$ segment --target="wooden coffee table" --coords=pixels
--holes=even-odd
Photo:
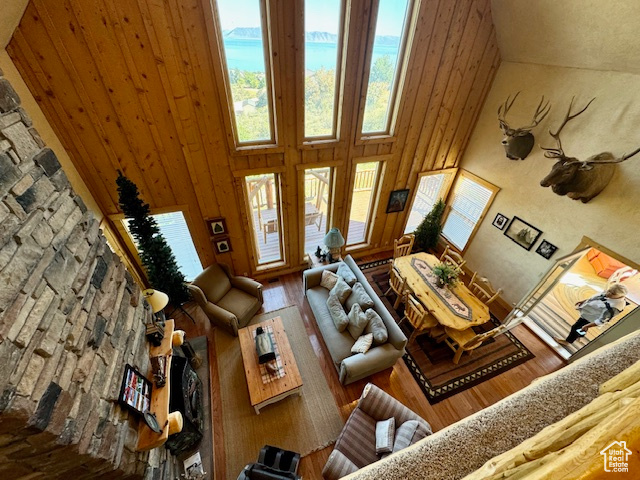
[[[258,415],[260,409],[267,405],[274,403],[296,393],[302,396],[302,380],[281,319],[279,316],[241,329],[238,332],[251,404]],[[259,326],[265,328],[270,325],[272,326],[285,374],[282,378],[275,379],[267,383],[263,383],[258,361],[253,333]]]

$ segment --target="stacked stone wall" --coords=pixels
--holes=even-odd
[[[164,448],[145,453],[135,452],[138,420],[116,403],[125,363],[129,363],[145,373],[148,367],[148,348],[144,334],[144,324],[152,313],[142,298],[140,289],[117,256],[112,253],[100,231],[98,222],[73,190],[53,151],[44,145],[11,85],[0,73],[0,475],[10,474],[4,478],[60,478],[77,480],[87,478],[171,478]]]

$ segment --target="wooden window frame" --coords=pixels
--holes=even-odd
[[[395,142],[397,138],[395,132],[402,94],[406,81],[408,65],[412,46],[414,41],[421,0],[408,0],[408,4],[399,51],[398,65],[393,82],[387,118],[386,130],[378,132],[363,132],[364,114],[372,65],[373,47],[378,16],[379,0],[374,2],[368,28],[364,69],[361,75],[362,80],[357,120],[356,139],[355,144],[360,145],[370,143]]]
[[[265,78],[269,109],[269,120],[272,137],[268,140],[259,140],[248,142],[241,142],[238,137],[238,132],[228,69],[217,0],[210,0],[210,8],[205,9],[207,17],[211,13],[207,23],[209,36],[214,52],[217,52],[217,62],[213,61],[217,85],[223,85],[225,88],[218,88],[221,105],[226,106],[227,114],[222,116],[226,127],[230,155],[235,156],[284,152],[284,147],[279,144],[279,133],[282,129],[280,124],[278,112],[282,111],[281,98],[279,87],[278,68],[274,64],[278,62],[274,52],[274,47],[270,5],[268,0],[259,0],[265,70]]]
[[[443,195],[440,197],[446,202],[458,172],[458,168],[448,168],[445,169],[422,172],[418,174],[409,208],[406,212],[406,217],[403,226],[403,232],[405,232],[412,209],[417,196],[419,186],[422,179],[427,176],[442,174],[449,175],[443,187]]]
[[[351,194],[349,200],[346,210],[347,214],[345,223],[346,227],[344,230],[345,234],[345,252],[350,253],[357,250],[370,247],[371,243],[371,236],[375,222],[373,215],[377,211],[380,200],[381,186],[383,182],[387,160],[391,160],[392,154],[387,155],[366,157],[357,157],[352,160],[351,178],[349,182]],[[365,227],[364,240],[361,242],[347,245],[348,237],[348,233],[355,182],[355,178],[358,165],[364,163],[374,163],[378,163],[376,176],[372,190],[372,196]]]
[[[346,61],[348,46],[348,39],[350,18],[351,0],[341,0],[338,39],[339,39],[337,60],[336,85],[334,93],[333,133],[328,135],[309,137],[305,135],[306,116],[305,111],[305,60],[306,56],[305,41],[306,36],[305,23],[305,4],[304,0],[300,17],[300,24],[296,27],[300,29],[298,37],[302,43],[298,48],[297,61],[298,65],[297,72],[297,98],[303,99],[297,103],[297,118],[298,144],[299,148],[304,149],[323,147],[327,148],[333,147],[342,140],[340,134],[342,123],[343,103],[345,83]]]
[[[455,191],[455,187],[461,178],[466,177],[486,188],[492,191],[491,195],[484,208],[482,213],[475,224],[473,229],[468,239],[464,248],[460,249],[451,243],[442,232],[440,235],[453,249],[461,254],[465,253],[469,247],[479,227],[482,223],[497,194],[501,189],[497,186],[468,171],[463,169],[459,169],[448,195],[446,203],[445,213],[443,217],[442,224],[444,226],[451,210],[450,200]]]
[[[247,237],[250,238],[250,255],[252,268],[253,273],[259,273],[288,266],[287,256],[288,250],[287,246],[285,242],[286,235],[283,211],[282,185],[284,169],[279,168],[271,169],[259,169],[252,171],[243,171],[241,175],[236,175],[236,181],[239,181],[243,199],[242,206],[242,210],[245,217],[243,224]],[[247,187],[246,177],[256,175],[274,175],[276,194],[276,199],[278,207],[278,224],[279,240],[281,247],[281,259],[264,263],[258,263],[259,256],[257,234],[254,227],[252,210],[249,201],[249,193]]]

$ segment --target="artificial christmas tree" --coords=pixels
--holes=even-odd
[[[164,292],[169,296],[170,302],[176,306],[180,306],[189,300],[190,296],[185,284],[185,278],[180,271],[170,247],[162,235],[156,222],[150,214],[150,207],[140,199],[138,187],[118,170],[119,176],[116,181],[118,188],[120,206],[125,216],[129,221],[129,230],[136,242],[140,257],[152,287]]]

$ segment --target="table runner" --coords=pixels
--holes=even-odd
[[[449,309],[453,313],[457,316],[462,318],[468,321],[472,321],[472,309],[461,299],[446,286],[442,288],[437,286],[437,277],[433,272],[431,266],[424,260],[413,258],[410,263],[414,269],[425,282],[428,287],[436,294]]]

